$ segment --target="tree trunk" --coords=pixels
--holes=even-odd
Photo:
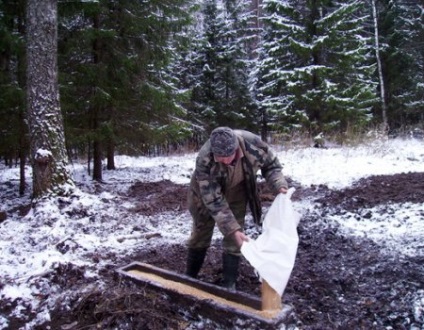
[[[93,145],[93,180],[100,182],[102,181],[102,157],[101,144],[99,140],[94,140]]]
[[[19,117],[19,123],[20,127],[19,130],[20,134],[19,141],[19,150],[20,172],[20,177],[19,192],[21,196],[24,195],[26,189],[26,185],[25,168],[27,159],[28,149],[28,130],[25,111],[24,101],[20,102]],[[23,52],[16,57],[18,62],[17,66],[18,70],[17,73],[17,77],[19,86],[24,90],[26,89],[26,77],[25,73],[26,57],[25,59],[26,54]],[[25,1],[19,1],[18,20],[18,32],[20,36],[25,36]]]
[[[264,107],[260,107],[260,112],[261,130],[260,132],[261,138],[263,141],[267,141],[268,131],[268,118],[266,109]]]
[[[379,37],[377,13],[375,0],[371,0],[374,28],[375,50],[378,72],[380,88],[380,93],[382,112],[382,127],[383,131],[388,131],[387,111],[387,107],[385,95],[385,85],[383,76],[382,65],[380,55]]]
[[[52,194],[62,195],[69,191],[69,184],[73,186],[72,180],[66,167],[68,162],[65,143],[63,123],[59,100],[57,57],[57,0],[27,0],[27,104],[30,144],[30,155],[33,171],[33,195],[35,199]]]
[[[91,127],[94,132],[93,145],[93,180],[100,182],[102,181],[102,144],[100,135],[99,130],[99,114],[100,110],[97,105],[93,105],[90,110],[91,112],[91,117],[92,125]],[[101,49],[100,42],[99,38],[95,38],[93,42],[93,61],[94,65],[98,65],[100,61],[100,55]],[[99,14],[95,14],[93,18],[93,26],[94,30],[100,30],[100,19]]]
[[[309,129],[310,133],[314,136],[321,131],[322,124],[322,115],[321,113],[323,110],[320,105],[316,101],[309,104],[310,121],[311,119],[312,124]],[[308,31],[310,39],[311,40],[318,36],[317,30],[316,21],[322,18],[320,14],[321,9],[317,3],[311,0],[310,6],[309,25]],[[312,74],[310,83],[311,85],[311,90],[319,89],[320,81],[320,77],[315,69]],[[319,66],[321,63],[321,56],[319,48],[314,48],[311,53],[312,57],[312,61],[313,65]]]
[[[114,156],[115,146],[113,141],[112,140],[110,138],[107,144],[107,169],[110,170],[114,170],[116,169],[114,161]]]
[[[25,173],[26,158],[26,154],[23,149],[20,149],[19,155],[20,161],[20,176],[19,193],[21,196],[24,195],[26,186]]]
[[[91,162],[92,148],[92,144],[90,139],[88,139],[87,144],[87,171],[88,175],[91,175]]]

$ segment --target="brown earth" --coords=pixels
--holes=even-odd
[[[343,235],[337,227],[325,222],[326,215],[351,211],[360,214],[362,209],[384,204],[408,202],[422,203],[424,199],[424,173],[406,173],[397,175],[369,177],[361,180],[351,187],[341,191],[333,191],[324,185],[306,188],[291,182],[297,188],[293,200],[308,199],[318,203],[320,211],[304,215],[298,229],[300,239],[296,261],[290,280],[282,299],[283,303],[292,306],[294,312],[288,328],[310,329],[423,329],[424,325],[421,320],[414,319],[411,297],[416,291],[424,289],[424,257],[412,257],[383,254],[380,246],[367,239]],[[193,310],[192,306],[177,304],[165,294],[147,290],[125,282],[112,271],[133,261],[144,262],[180,273],[184,273],[186,249],[182,244],[170,245],[164,244],[148,250],[141,250],[131,255],[121,256],[113,255],[100,257],[109,258],[110,264],[101,271],[108,287],[95,287],[69,302],[70,309],[64,310],[63,306],[57,306],[48,325],[53,329],[234,329],[230,315],[223,313],[221,322],[203,322]],[[139,183],[132,186],[125,197],[147,201],[135,211],[149,215],[168,210],[185,211],[186,186],[164,181],[159,183]],[[221,276],[221,248],[218,241],[210,248],[200,275],[202,281],[219,284]],[[62,266],[48,280],[59,282],[65,287],[86,287],[91,284],[83,277],[83,271],[75,266]],[[247,261],[242,260],[238,283],[238,291],[260,296],[260,283]],[[264,189],[262,195],[264,201],[270,203],[269,195]],[[2,305],[1,312],[7,312],[7,306]]]

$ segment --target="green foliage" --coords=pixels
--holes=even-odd
[[[335,132],[352,131],[361,132],[365,126],[378,123],[380,113],[373,31],[369,15],[371,8],[367,1],[289,1],[263,0],[263,35],[253,24],[256,14],[249,11],[251,0],[207,0],[195,3],[190,0],[100,1],[59,1],[59,57],[61,108],[64,114],[67,146],[82,153],[92,141],[115,144],[117,152],[147,153],[163,150],[186,139],[202,141],[216,125],[225,125],[257,131],[260,124],[266,131],[286,132],[290,130]],[[424,55],[422,51],[424,36],[424,18],[422,7],[411,1],[377,0],[378,20],[389,123],[391,127],[422,125],[424,118]],[[25,113],[25,36],[25,0],[0,1],[0,155],[11,147],[18,148],[22,134],[22,118]]]
[[[388,114],[389,126],[393,129],[398,129],[403,126],[416,124],[424,119],[424,86],[422,82],[424,81],[424,55],[423,51],[424,29],[424,14],[421,6],[413,2],[393,1],[379,1],[379,24],[381,37],[383,45],[382,57],[384,78],[386,89],[386,97],[388,108]]]
[[[189,112],[199,125],[203,126],[207,132],[220,125],[252,129],[255,124],[254,112],[256,108],[248,85],[249,73],[248,52],[248,33],[247,29],[248,17],[245,13],[248,3],[230,0],[224,1],[208,0],[203,3],[202,14],[204,18],[200,31],[195,34],[195,41],[190,59],[191,70],[185,74],[183,82],[185,87],[192,90]]]
[[[22,132],[21,130],[22,112],[24,108],[24,92],[18,87],[20,86],[1,84],[0,93],[0,101],[2,105],[0,108],[0,142],[0,155],[5,155],[13,151],[15,154],[20,147],[20,141]]]
[[[23,1],[0,1],[0,119],[0,155],[4,155],[12,152],[16,154],[22,143],[22,136],[26,133],[23,129],[23,115],[25,108],[24,77],[24,69],[23,65],[25,50],[23,31],[23,22],[24,18]]]
[[[312,132],[330,129],[343,130],[350,124],[363,125],[369,121],[372,107],[376,100],[376,87],[373,62],[371,56],[372,40],[367,37],[364,28],[366,17],[362,15],[360,2],[354,1],[343,3],[324,1],[308,1],[301,4],[296,1],[288,1],[284,2],[269,0],[264,2],[265,14],[264,20],[265,30],[263,47],[258,72],[258,95],[272,129],[278,131],[299,125],[307,125]]]
[[[75,144],[85,139],[71,133],[78,131],[88,139],[105,140],[112,136],[119,149],[120,145],[137,150],[145,150],[140,146],[158,143],[154,132],[158,126],[167,127],[172,118],[185,115],[179,103],[183,97],[174,88],[175,81],[167,74],[174,59],[174,52],[183,46],[184,39],[179,33],[190,21],[188,1],[153,1],[129,1],[116,2],[104,1],[76,6],[63,6],[62,11],[60,41],[61,92],[68,132],[77,138]],[[113,134],[107,134],[100,128],[106,125]]]

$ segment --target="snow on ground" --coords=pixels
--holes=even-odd
[[[133,182],[152,182],[167,180],[186,185],[193,169],[196,153],[164,157],[138,157],[116,156],[117,171],[104,171],[105,184],[110,185],[110,192],[95,195],[96,185],[86,173],[85,164],[75,163],[69,166],[79,190],[73,196],[60,199],[58,203],[44,203],[24,217],[20,217],[18,206],[29,205],[29,195],[20,197],[18,193],[19,169],[0,166],[0,212],[8,210],[8,218],[0,224],[0,299],[18,300],[18,305],[13,310],[13,314],[20,315],[25,306],[40,311],[37,319],[27,325],[26,330],[49,317],[49,309],[66,294],[51,286],[46,289],[59,294],[51,294],[47,304],[40,306],[37,297],[45,288],[33,285],[33,279],[50,271],[60,263],[72,263],[76,265],[85,265],[87,270],[85,277],[95,277],[103,261],[94,262],[90,255],[107,253],[129,253],[143,245],[156,244],[159,240],[142,239],[149,234],[160,233],[163,241],[182,242],[189,236],[191,222],[188,213],[166,213],[149,217],[130,212],[135,206],[133,202],[123,201],[119,194],[127,189]],[[370,175],[391,174],[406,172],[424,172],[424,141],[410,139],[406,140],[396,139],[379,141],[356,147],[340,147],[324,149],[310,148],[285,148],[281,146],[273,146],[284,167],[284,174],[304,186],[324,184],[333,189],[340,189],[350,186],[354,181]],[[401,204],[381,205],[371,211],[377,216],[370,219],[361,218],[359,222],[354,214],[348,213],[338,217],[333,216],[330,220],[339,223],[345,233],[350,235],[367,236],[393,253],[423,255],[424,229],[424,217],[422,204]],[[414,308],[418,314],[424,310],[424,292],[417,292]],[[299,201],[295,206],[300,212],[314,209],[309,201]],[[0,330],[8,326],[7,315],[0,315]],[[27,168],[27,182],[31,184],[31,169]],[[11,207],[16,207],[16,211],[10,212]]]
[[[293,150],[288,150],[279,152],[281,162],[284,164],[284,173],[304,186],[324,184],[333,189],[339,189],[347,187],[360,178],[372,175],[381,175],[412,172],[424,172],[424,145],[423,141],[415,140],[406,140],[396,139],[387,141],[375,141],[366,145],[362,145],[352,148],[344,147],[323,149],[315,148],[301,148]]]

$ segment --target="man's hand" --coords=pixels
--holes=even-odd
[[[283,187],[281,188],[280,188],[279,192],[285,194],[287,193],[288,189],[287,189]]]
[[[236,242],[237,246],[240,248],[242,245],[244,241],[249,241],[249,239],[245,234],[240,231],[236,231],[235,233],[234,231],[233,237]]]

